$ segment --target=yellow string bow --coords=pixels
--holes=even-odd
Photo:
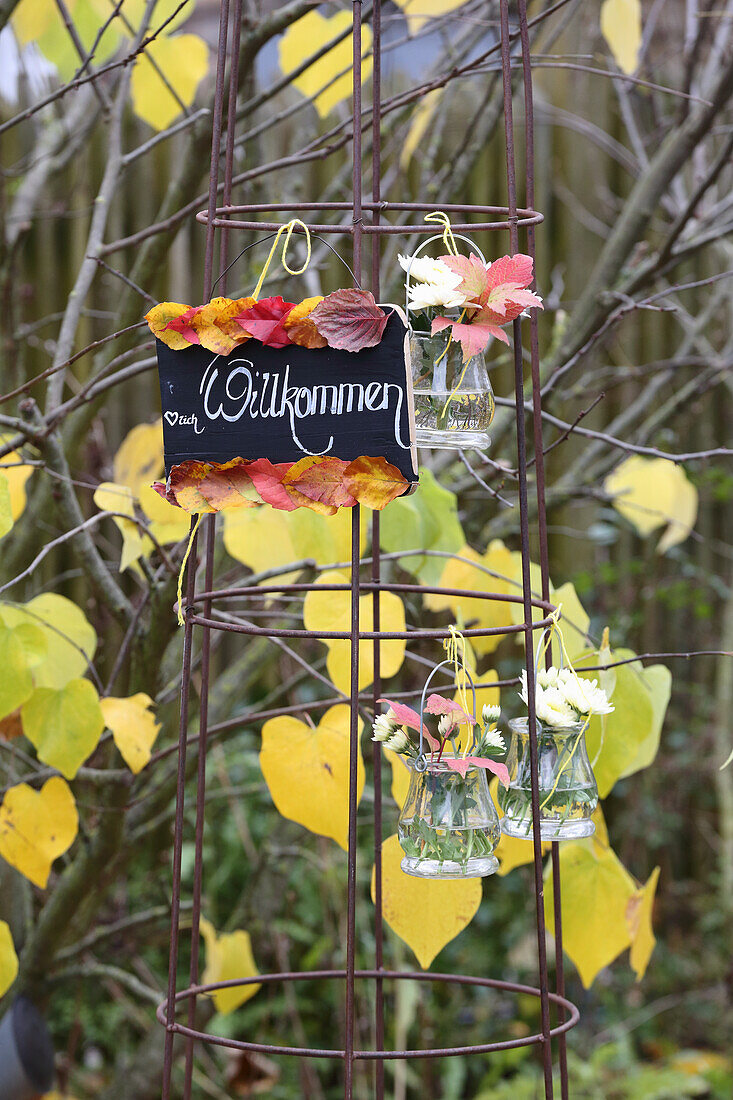
[[[434,211],[424,216],[424,222],[437,222],[443,226],[443,241],[448,252],[456,256],[459,254],[452,230],[450,219],[446,213],[442,211]]]
[[[456,684],[459,703],[466,714],[470,714],[468,699],[466,691],[466,685],[467,681],[465,657],[466,651],[466,642],[462,633],[455,625],[451,625],[449,629],[450,637],[446,639],[443,644],[448,661],[452,662],[454,671],[454,679]],[[478,719],[478,715],[473,716]]]
[[[191,529],[187,546],[181,565],[178,577],[177,590],[177,619],[179,626],[183,626],[185,622],[182,605],[183,601],[183,584],[185,572],[188,560],[191,553],[195,537],[201,522],[203,518],[203,514],[199,514],[196,519],[195,523]]]
[[[285,232],[286,236],[283,243],[281,260],[283,267],[288,274],[295,276],[304,274],[310,263],[312,253],[311,236],[307,224],[295,217],[278,229],[269,254],[263,268],[252,296],[256,300],[258,299],[268,271],[277,249],[281,237]],[[294,270],[287,263],[287,252],[293,232],[296,227],[301,227],[305,235],[307,251],[305,262],[300,269]]]

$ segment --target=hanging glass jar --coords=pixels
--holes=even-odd
[[[447,449],[487,449],[490,443],[488,430],[494,416],[495,403],[484,354],[476,354],[464,363],[462,345],[451,338],[450,329],[444,329],[431,336],[432,314],[442,314],[458,321],[461,310],[439,302],[416,306],[414,295],[419,284],[411,283],[411,272],[418,258],[421,250],[442,237],[438,235],[423,242],[406,264],[406,311],[410,321],[410,354],[417,446]],[[455,234],[455,239],[467,242],[472,252],[484,259],[479,249],[469,238]]]
[[[411,774],[409,791],[398,820],[398,836],[404,855],[401,865],[405,872],[415,876],[432,878],[484,877],[492,874],[498,869],[498,861],[494,854],[501,832],[498,816],[489,792],[485,769],[475,766],[468,767],[464,775],[451,769],[451,762],[457,758],[450,752],[437,761],[427,760],[423,757],[409,764]]]
[[[560,726],[544,725],[537,720],[538,777],[541,838],[550,841],[585,837],[594,833],[595,827],[591,817],[598,803],[598,789],[588,756],[585,740],[586,721]],[[509,787],[499,787],[499,803],[504,815],[501,821],[502,832],[511,837],[531,838],[533,821],[531,797],[531,770],[528,719],[524,717],[510,721],[511,738],[506,762],[509,772]]]

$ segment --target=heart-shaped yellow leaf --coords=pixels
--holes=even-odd
[[[4,920],[0,920],[0,996],[1,998],[13,983],[18,972],[18,959],[15,949],[9,925]]]
[[[642,13],[640,0],[605,0],[601,5],[600,18],[601,31],[618,66],[626,74],[633,74],[637,68],[639,52],[642,42]]]
[[[164,465],[162,429],[162,421],[159,417],[155,422],[136,425],[128,432],[115,454],[113,462],[113,473],[115,482],[129,487],[134,497],[139,497],[142,488],[149,485],[162,474]]]
[[[209,64],[209,51],[206,42],[196,34],[179,34],[172,37],[160,37],[149,43],[136,61],[131,78],[131,97],[135,113],[157,131],[166,129],[182,112],[181,102],[188,108],[193,102],[199,85],[208,72]],[[165,82],[176,92],[173,96]],[[160,72],[164,75],[166,82],[161,78]]]
[[[0,807],[0,856],[37,886],[46,887],[53,861],[69,849],[78,832],[78,816],[74,797],[67,783],[59,775],[49,778],[38,793],[26,784],[19,784],[9,789]]]
[[[409,946],[423,969],[427,969],[441,950],[468,926],[478,910],[482,895],[481,880],[476,878],[451,880],[433,880],[407,875],[401,869],[403,854],[396,834],[387,838],[382,844],[382,895],[384,919],[395,934]],[[372,900],[375,894],[375,875],[372,871]]]
[[[34,689],[32,670],[42,662],[47,652],[47,646],[45,634],[40,628],[29,623],[21,623],[9,629],[0,618],[0,668],[3,672],[0,676],[0,718],[4,718],[22,705],[31,695]]]
[[[589,988],[598,973],[626,949],[632,941],[627,914],[630,902],[637,892],[636,883],[610,848],[591,838],[585,840],[564,842],[560,847],[560,861],[562,901],[563,944],[565,950],[576,966],[585,988]],[[549,865],[545,872],[545,918],[549,929],[553,926],[553,903],[552,872]]]
[[[0,614],[6,626],[12,627],[22,624],[42,630],[46,641],[46,653],[42,660],[34,662],[33,676],[36,686],[61,687],[85,672],[95,652],[97,643],[96,633],[81,609],[66,597],[50,592],[41,594],[24,605],[0,604]]]
[[[123,513],[131,519],[126,519],[117,515],[113,516],[113,521],[121,533],[123,540],[119,569],[122,573],[153,547],[152,543],[145,536],[140,526],[133,520],[135,502],[132,491],[127,485],[105,482],[99,485],[94,493],[93,499],[96,506],[102,511],[116,513]]]
[[[315,97],[314,104],[320,116],[324,119],[336,105],[352,96],[352,35],[347,33],[341,41],[294,79],[293,84],[307,98]],[[352,14],[343,10],[328,18],[313,10],[291,25],[279,41],[279,55],[281,71],[286,75],[299,68],[301,64],[341,33],[349,31],[352,25]],[[372,35],[369,26],[362,25],[362,81],[368,80],[373,66],[371,57],[366,55],[371,45]]]
[[[284,716],[271,719],[263,726],[260,765],[275,805],[283,816],[300,824],[314,833],[332,838],[346,851],[348,844],[349,748],[350,707],[340,704],[326,710],[316,730],[293,717]],[[364,784],[364,768],[360,747],[357,765],[357,799],[361,800]]]
[[[657,552],[662,553],[688,538],[696,522],[698,506],[698,490],[688,479],[683,467],[669,460],[660,458],[654,459],[633,455],[621,463],[605,480],[604,489],[612,497],[614,506],[621,515],[634,525],[643,537],[662,526],[667,526],[657,546]]]
[[[24,733],[35,747],[40,760],[59,771],[68,779],[73,779],[84,762],[96,748],[104,728],[104,722],[96,690],[89,680],[74,679],[60,689],[38,688],[23,706],[21,712]]]
[[[307,594],[304,604],[304,626],[312,632],[350,630],[350,604],[351,596],[349,591],[312,591]],[[351,671],[350,640],[325,640],[328,650],[327,667],[330,678],[336,687],[347,695],[350,691]],[[406,630],[404,605],[396,593],[384,592],[380,594],[380,629],[390,632],[402,632]],[[385,680],[397,674],[403,662],[406,644],[404,640],[388,640],[381,643],[381,674]],[[373,646],[372,640],[363,640],[359,647],[359,690],[367,687],[374,679]],[[359,602],[360,630],[373,631],[373,600],[371,594],[361,597]],[[349,577],[337,571],[327,571],[320,576],[319,584],[348,584]]]
[[[107,697],[100,700],[100,706],[105,723],[111,731],[116,745],[126,763],[134,774],[138,774],[149,762],[152,748],[161,727],[156,721],[153,711],[154,701],[144,692],[127,698]]]
[[[449,559],[444,569],[440,582],[441,588],[515,595],[517,591],[510,581],[514,571],[512,554],[500,540],[493,540],[483,556],[468,546],[459,550],[456,558]],[[442,596],[430,594],[425,597],[425,606],[431,610],[451,609],[454,619],[462,626],[471,627],[504,628],[512,624],[512,605],[507,602],[501,602],[466,596]],[[502,640],[502,635],[495,635],[485,638],[473,637],[469,640],[474,650],[481,655],[493,652]]]
[[[250,934],[243,930],[218,934],[210,921],[203,917],[200,921],[200,931],[206,946],[206,963],[202,980],[204,985],[224,981],[252,977],[259,974],[253,955]],[[258,983],[218,990],[211,995],[217,1011],[223,1014],[231,1013],[256,994],[262,985]]]
[[[257,572],[286,565],[291,562],[311,558],[321,565],[349,560],[351,556],[351,510],[340,508],[334,516],[324,516],[304,507],[290,512],[265,507],[223,512],[224,546],[231,556]],[[365,512],[361,513],[361,547],[366,545],[367,532]]]

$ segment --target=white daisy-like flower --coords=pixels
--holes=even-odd
[[[466,296],[446,283],[411,283],[408,290],[408,309],[413,310],[422,310],[430,307],[455,308],[462,306],[466,301]]]
[[[577,724],[578,719],[576,711],[568,704],[559,686],[553,685],[543,687],[539,682],[539,676],[536,685],[536,715],[539,720],[548,725],[559,727]],[[519,697],[528,705],[527,677],[525,669],[521,671],[521,681],[522,687]]]
[[[398,260],[404,271],[408,273],[411,281],[450,285],[454,290],[462,280],[461,276],[451,271],[444,261],[430,257],[409,257],[398,254]]]
[[[403,729],[397,729],[384,743],[386,748],[398,753],[404,752],[410,743],[410,739]]]
[[[610,704],[606,692],[599,685],[596,679],[590,680],[582,679],[572,675],[560,683],[560,690],[566,702],[582,716],[587,717],[594,714],[600,715],[612,713],[615,708]]]
[[[438,731],[442,739],[445,738],[452,730],[456,728],[457,723],[452,715],[446,714],[441,716],[438,723]]]
[[[498,721],[501,715],[501,708],[499,705],[493,706],[485,703],[482,708],[482,716],[484,724],[487,724]]]
[[[380,715],[376,718],[373,724],[373,731],[374,735],[372,740],[376,742],[384,742],[393,734],[395,727],[393,719],[389,715],[394,713],[390,710],[388,712]]]
[[[497,728],[487,728],[484,731],[481,740],[481,748],[483,752],[489,749],[494,749],[501,752],[505,751],[506,745],[503,737]]]
[[[540,687],[544,688],[557,685],[560,676],[560,672],[555,666],[551,666],[549,669],[541,669],[538,673],[537,678],[537,682]]]

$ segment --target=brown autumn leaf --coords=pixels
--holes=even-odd
[[[229,1053],[229,1062],[226,1072],[226,1082],[234,1097],[244,1097],[268,1093],[277,1082],[280,1075],[280,1069],[275,1063],[258,1052],[244,1051],[233,1051]]]
[[[389,315],[377,305],[373,296],[370,292],[353,289],[343,289],[329,294],[315,308],[309,316],[318,331],[330,347],[355,353],[366,347],[376,346],[381,340]]]
[[[314,308],[323,300],[323,296],[315,296],[306,299],[294,307],[290,312],[284,322],[284,326],[293,343],[308,348],[319,348],[327,346],[327,341],[319,332],[310,316]]]
[[[361,456],[348,464],[344,471],[344,480],[346,489],[358,502],[374,510],[381,510],[395,498],[404,494],[409,484],[399,470],[382,457]]]
[[[298,460],[283,477],[282,484],[291,497],[305,506],[321,511],[320,505],[329,510],[323,514],[334,514],[339,507],[352,507],[356,502],[344,484],[344,472],[348,465],[346,461],[331,456],[313,456]],[[302,501],[303,496],[307,501]]]
[[[152,333],[172,350],[183,350],[191,345],[191,341],[182,333],[167,327],[170,322],[175,320],[191,310],[190,306],[173,302],[163,302],[153,307],[145,316]]]
[[[21,718],[21,710],[18,708],[0,720],[0,739],[7,741],[13,740],[23,735],[23,730]]]
[[[169,479],[168,499],[174,493],[176,504],[191,514],[216,512],[226,508],[252,507],[260,504],[261,500],[254,487],[243,460],[238,457],[222,464],[190,460],[173,467]]]

